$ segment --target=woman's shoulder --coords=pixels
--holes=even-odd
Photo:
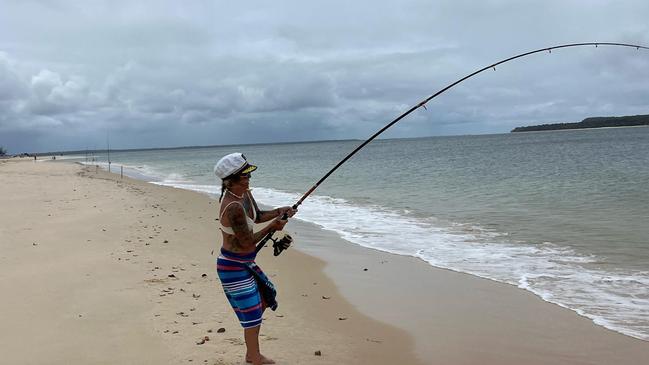
[[[243,204],[240,200],[229,198],[224,198],[221,202],[220,209],[221,215],[227,211],[230,211],[234,209],[239,210],[245,209],[243,208]]]
[[[220,209],[228,209],[233,206],[241,206],[243,205],[243,201],[235,198],[224,198],[221,203],[220,207],[222,208]]]

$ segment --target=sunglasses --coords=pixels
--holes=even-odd
[[[242,173],[237,175],[241,178],[245,177],[248,178],[252,177],[251,176],[251,173]]]

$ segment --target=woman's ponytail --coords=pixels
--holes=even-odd
[[[219,200],[220,203],[221,201],[226,189],[225,182],[222,182],[221,190],[221,194]]]

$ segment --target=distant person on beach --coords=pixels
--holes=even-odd
[[[263,313],[266,308],[277,309],[274,286],[260,268],[255,263],[256,245],[268,232],[282,230],[287,221],[281,218],[286,213],[290,218],[297,212],[290,207],[282,207],[267,211],[260,211],[249,189],[250,174],[258,168],[248,163],[244,155],[240,153],[232,153],[221,158],[214,167],[214,174],[222,180],[221,202],[219,220],[224,243],[217,261],[217,272],[223,286],[224,291],[244,330],[244,337],[247,349],[246,360],[254,365],[267,364],[275,364],[273,360],[262,355],[259,346],[259,336]],[[272,221],[258,232],[253,232],[253,224]]]

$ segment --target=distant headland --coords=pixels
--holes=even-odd
[[[510,131],[513,132],[545,131],[552,130],[579,129],[593,128],[614,127],[636,126],[649,125],[649,115],[637,115],[633,116],[611,117],[591,117],[584,119],[580,122],[572,123],[560,123],[536,125],[533,126],[517,127]]]

